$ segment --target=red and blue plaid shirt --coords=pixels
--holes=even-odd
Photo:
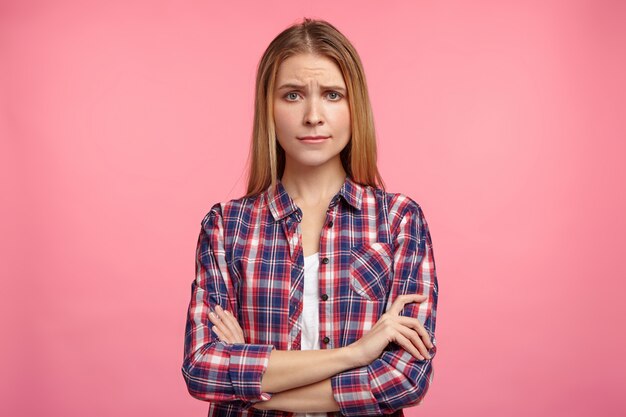
[[[196,276],[191,286],[191,299],[188,310],[182,370],[190,395],[210,403],[208,416],[257,416],[288,417],[294,413],[253,409],[253,403],[271,398],[271,393],[262,392],[260,383],[272,349],[300,350],[304,267],[301,227],[302,213],[280,182],[257,195],[214,204],[202,221],[196,254]],[[436,352],[435,324],[438,289],[430,232],[421,207],[408,196],[362,185],[347,176],[342,187],[331,200],[320,238],[319,310],[321,350],[349,345],[362,337],[375,323],[399,294],[416,293],[428,296],[425,302],[407,304],[401,314],[418,318],[428,332],[434,347],[429,351],[433,359]],[[403,415],[402,408],[420,404],[433,380],[432,360],[418,360],[398,345],[390,344],[372,364],[347,370],[331,377],[333,394],[344,416]],[[208,314],[217,304],[235,314],[244,332],[246,343],[229,344],[216,340]]]

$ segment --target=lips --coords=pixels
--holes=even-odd
[[[306,136],[305,137],[301,137],[297,138],[302,142],[309,143],[318,143],[322,142],[330,137],[331,136]]]
[[[328,136],[307,136],[303,137],[299,137],[300,140],[309,140],[322,139],[326,139],[330,137]]]

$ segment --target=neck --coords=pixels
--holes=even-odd
[[[339,160],[339,164],[335,164],[324,167],[306,167],[302,169],[295,170],[291,169],[286,165],[281,181],[285,189],[291,198],[299,205],[312,206],[310,205],[326,204],[341,188],[347,175]]]

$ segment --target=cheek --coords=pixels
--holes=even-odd
[[[340,125],[343,130],[347,130],[349,131],[351,127],[350,123],[350,119],[351,120],[349,107],[346,105],[345,107],[341,109],[342,110],[337,113],[336,122],[339,127]]]
[[[282,130],[289,129],[290,126],[293,125],[294,116],[292,111],[282,106],[274,106],[274,121],[277,130]]]

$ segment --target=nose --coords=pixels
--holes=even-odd
[[[322,110],[319,102],[317,98],[311,98],[307,103],[304,117],[304,121],[306,125],[316,125],[323,124]]]

